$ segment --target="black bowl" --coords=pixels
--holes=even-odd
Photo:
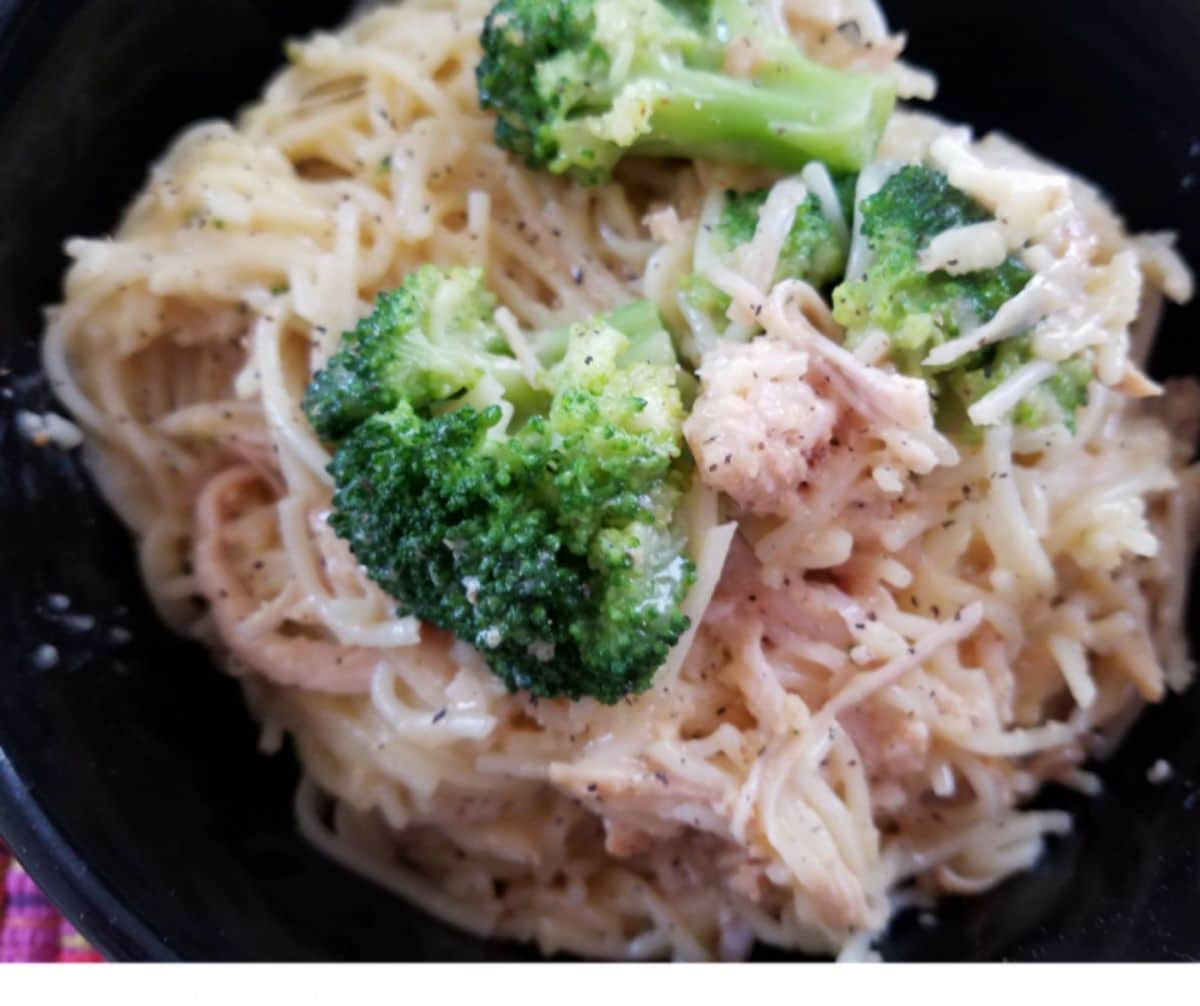
[[[102,952],[119,959],[495,960],[532,957],[526,949],[482,943],[445,928],[324,859],[295,835],[289,807],[297,770],[292,757],[262,758],[236,686],[214,670],[203,652],[170,636],[156,621],[140,587],[128,538],[98,498],[74,455],[30,445],[15,431],[15,411],[54,406],[36,361],[42,306],[57,299],[65,236],[106,232],[174,133],[198,117],[229,114],[256,95],[289,35],[340,22],[349,4],[335,0],[170,0],[0,0],[0,446],[4,463],[0,475],[0,830],[40,884]],[[1104,185],[1137,229],[1179,228],[1189,260],[1200,264],[1200,8],[1190,0],[1056,0],[896,1],[888,5],[894,23],[912,31],[912,57],[939,71],[943,86],[937,108],[985,128],[1000,127]],[[1052,792],[1042,799],[1077,813],[1078,833],[1053,844],[1042,865],[981,899],[945,902],[932,929],[902,917],[883,949],[892,959],[1167,960],[1200,957],[1200,791],[1199,689],[1147,714],[1116,759],[1102,768],[1107,793],[1095,802]],[[1154,363],[1155,375],[1197,374],[1199,359],[1189,339],[1200,327],[1200,309],[1171,311]],[[1173,782],[1149,786],[1145,769],[1160,756],[1176,766]],[[60,593],[96,624],[65,618],[47,598]],[[61,659],[52,669],[39,667],[32,654],[44,642],[57,647]]]

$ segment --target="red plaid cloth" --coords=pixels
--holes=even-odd
[[[72,963],[99,962],[102,958],[56,910],[12,856],[4,843],[0,840],[0,963]]]

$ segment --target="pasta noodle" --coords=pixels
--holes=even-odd
[[[71,240],[64,301],[49,314],[44,361],[59,396],[83,430],[100,489],[136,535],[144,578],[160,614],[177,631],[205,641],[243,684],[269,750],[290,735],[307,771],[295,803],[300,830],[325,853],[450,923],[482,936],[537,942],[542,950],[618,959],[744,957],[756,941],[805,952],[863,955],[908,891],[977,893],[1035,862],[1045,837],[1070,829],[1066,814],[1018,809],[1047,780],[1095,789],[1082,764],[1109,749],[1141,707],[1191,682],[1182,622],[1200,473],[1190,463],[1198,398],[1186,384],[1140,403],[1159,389],[1126,363],[1131,334],[1162,297],[1188,297],[1192,279],[1161,236],[1132,238],[1091,190],[1000,137],[981,140],[929,116],[898,112],[858,195],[874,192],[902,160],[929,159],[1005,221],[943,234],[928,250],[930,269],[974,253],[976,269],[1029,242],[1048,257],[1031,285],[988,324],[930,354],[936,364],[1037,322],[1038,357],[972,407],[984,441],[954,445],[934,428],[925,384],[872,365],[882,348],[843,349],[827,304],[803,282],[770,283],[793,212],[811,192],[842,226],[829,173],[817,165],[774,188],[739,270],[715,262],[696,241],[723,185],[758,174],[704,164],[630,162],[611,184],[591,190],[523,168],[494,146],[473,85],[482,0],[413,0],[368,11],[344,29],[288,46],[289,65],[235,125],[208,121],[186,131],[157,166],[111,240]],[[508,694],[472,648],[395,611],[324,522],[330,506],[329,454],[301,417],[303,388],[375,297],[422,263],[483,266],[516,358],[532,367],[520,328],[557,325],[647,295],[675,322],[690,321],[672,291],[694,264],[733,298],[731,326],[762,324],[762,339],[718,344],[701,363],[702,393],[685,430],[708,485],[691,492],[688,518],[698,580],[684,608],[694,623],[648,691],[612,707]],[[901,47],[871,0],[781,0],[778,18],[820,60],[892,73],[907,96],[929,96],[932,78],[896,61]],[[1101,347],[1101,374],[1076,430],[1018,430],[998,420],[1081,339]],[[861,274],[866,253],[857,239],[849,273]]]

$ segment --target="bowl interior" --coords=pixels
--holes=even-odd
[[[347,2],[226,0],[217,18],[205,0],[150,4],[127,0],[32,0],[0,3],[0,313],[6,323],[0,346],[0,664],[0,828],[31,871],[88,936],[112,957],[139,959],[512,959],[532,956],[524,949],[478,942],[446,928],[322,858],[294,834],[290,806],[297,770],[290,755],[262,758],[235,684],[214,671],[205,654],[159,627],[140,587],[129,538],[98,500],[75,455],[32,446],[14,428],[17,410],[53,408],[52,393],[36,369],[41,307],[57,299],[65,236],[105,233],[173,134],[196,118],[229,114],[253,97],[281,59],[284,37],[342,20]],[[1122,1],[896,0],[886,4],[894,24],[911,32],[911,58],[938,71],[943,86],[937,109],[985,128],[998,127],[1099,182],[1138,229],[1180,229],[1188,259],[1200,264],[1200,120],[1190,96],[1200,92],[1200,10],[1186,0],[1161,0],[1152,19]],[[979,899],[945,902],[932,929],[902,916],[884,950],[902,959],[1179,959],[1200,955],[1193,910],[1200,876],[1200,736],[1190,727],[1200,713],[1199,690],[1148,713],[1117,758],[1102,769],[1107,793],[1095,802],[1053,791],[1042,799],[1076,812],[1080,830],[1053,846],[1041,866]],[[1200,309],[1172,309],[1153,362],[1155,376],[1197,374],[1200,362],[1188,336],[1200,324]],[[1160,756],[1175,765],[1174,781],[1150,787],[1145,769]],[[56,646],[60,659],[47,669],[32,656],[42,643]],[[47,601],[52,593],[68,596],[70,605],[69,618]]]

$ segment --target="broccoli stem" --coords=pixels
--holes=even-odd
[[[621,365],[627,367],[642,362],[658,365],[674,366],[677,360],[671,340],[661,321],[656,307],[647,299],[618,308],[605,317],[608,323],[630,339],[630,345],[621,358]]]
[[[708,71],[683,68],[657,69],[649,74],[665,83],[664,95],[655,102],[648,132],[636,140],[631,152],[653,155],[703,157],[720,161],[750,162],[782,170],[795,170],[810,160],[821,160],[835,171],[857,171],[870,161],[894,104],[894,89],[884,77],[835,71],[805,60],[789,60],[757,69],[755,80],[729,77]]]

